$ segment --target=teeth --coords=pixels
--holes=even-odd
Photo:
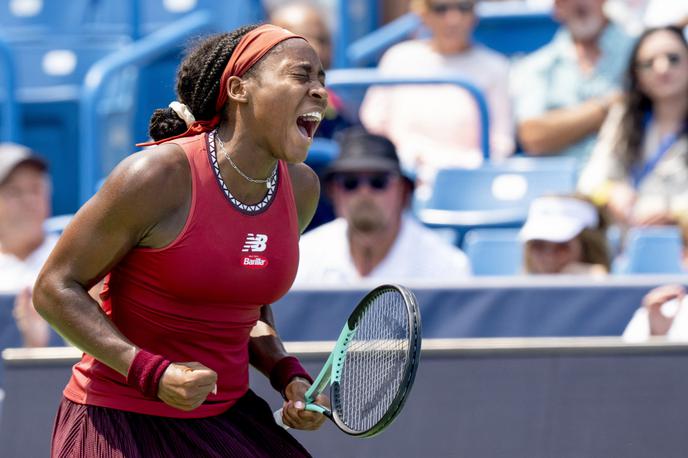
[[[322,113],[320,112],[310,112],[299,116],[302,118],[306,118],[311,121],[315,121],[320,122],[322,119]]]

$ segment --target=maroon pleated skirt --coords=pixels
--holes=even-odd
[[[52,457],[119,458],[187,457],[191,458],[220,457],[310,457],[309,453],[286,431],[274,422],[271,409],[265,401],[249,390],[232,408],[218,416],[196,419],[181,419],[153,416],[101,407],[78,404],[63,398],[58,410],[52,437]]]

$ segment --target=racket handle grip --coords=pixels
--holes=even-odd
[[[281,408],[277,410],[273,413],[273,415],[274,419],[277,424],[286,430],[290,428],[289,426],[284,423],[282,417],[282,413],[283,409]]]

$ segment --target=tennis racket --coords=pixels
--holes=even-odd
[[[359,303],[346,322],[333,350],[313,384],[305,394],[306,410],[321,412],[335,423],[345,433],[360,437],[373,437],[390,425],[400,412],[411,389],[419,362],[421,345],[421,322],[417,301],[413,293],[403,286],[393,285],[382,285],[369,292]],[[330,384],[331,410],[312,402]],[[282,421],[282,408],[274,413],[275,421],[283,427],[288,428]]]

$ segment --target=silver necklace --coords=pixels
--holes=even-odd
[[[274,179],[277,172],[278,164],[276,163],[274,168],[272,172],[268,178],[264,179],[255,179],[248,176],[238,168],[226,150],[223,142],[218,134],[216,133],[215,137],[217,140],[224,155],[227,159],[231,165],[237,172],[241,176],[246,180],[253,183],[265,184],[266,188],[270,189],[271,184]]]

